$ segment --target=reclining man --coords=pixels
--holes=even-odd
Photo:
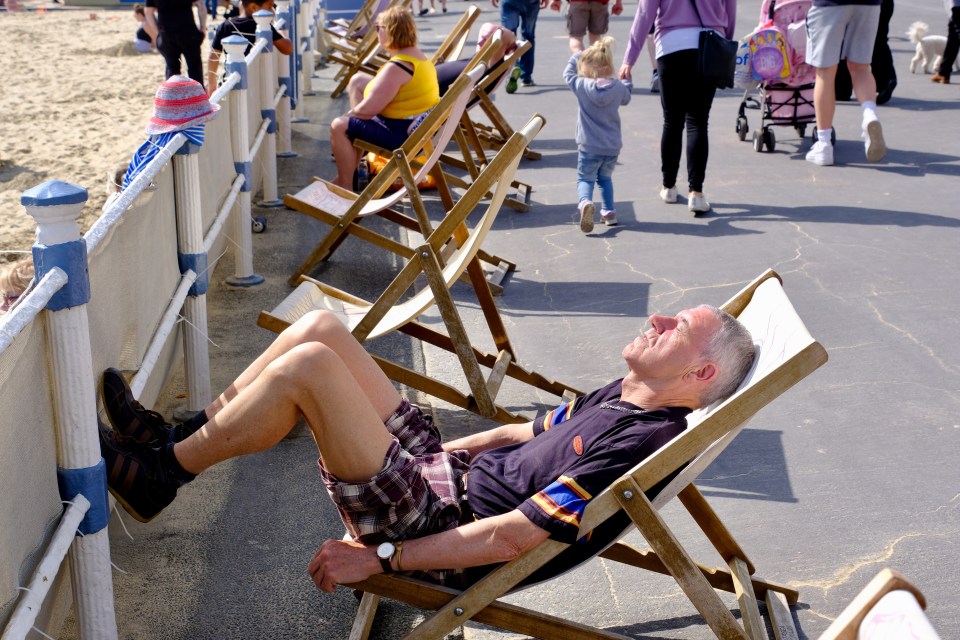
[[[506,425],[443,444],[429,417],[406,401],[334,314],[312,312],[287,329],[204,412],[173,428],[134,400],[121,374],[113,368],[104,373],[102,393],[105,409],[116,431],[101,426],[101,442],[111,492],[134,517],[146,522],[174,500],[179,487],[213,465],[236,456],[261,451],[279,443],[303,414],[318,445],[320,474],[348,530],[349,539],[325,541],[307,567],[317,587],[326,592],[381,572],[402,571],[451,585],[463,578],[462,569],[511,560],[549,537],[565,542],[576,542],[581,515],[590,498],[685,429],[688,412],[726,397],[736,390],[754,361],[754,346],[749,332],[733,317],[713,307],[699,306],[670,317],[651,315],[650,328],[623,348],[626,376],[526,423]]]

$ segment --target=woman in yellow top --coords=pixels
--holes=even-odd
[[[353,177],[362,153],[352,145],[352,140],[360,139],[389,150],[399,148],[422,119],[440,100],[435,67],[417,47],[416,27],[412,16],[406,8],[394,7],[380,13],[375,26],[380,44],[391,57],[373,77],[359,72],[352,78],[348,90],[351,101],[351,110],[332,121],[330,128],[330,139],[338,174],[333,183],[350,190],[353,185]]]

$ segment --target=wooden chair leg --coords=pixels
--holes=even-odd
[[[766,593],[765,601],[767,606],[768,617],[769,616],[776,640],[799,640],[799,636],[793,622],[793,618],[786,597],[781,593],[771,590]]]
[[[659,556],[681,588],[717,636],[722,639],[745,639],[746,634],[692,560],[667,527],[640,487],[631,476],[615,484],[613,494],[647,541]]]
[[[349,636],[349,640],[367,640],[380,598],[380,596],[368,592],[364,592]]]
[[[733,557],[739,558],[745,562],[751,575],[756,571],[754,566],[738,543],[694,484],[689,484],[677,496],[681,502],[716,549],[724,560],[729,563]]]
[[[731,560],[729,564],[734,581],[735,592],[740,608],[741,617],[747,636],[752,640],[767,640],[766,629],[760,614],[756,596],[753,590],[750,574],[746,564],[742,559],[736,557]]]

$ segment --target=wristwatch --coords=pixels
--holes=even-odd
[[[377,547],[376,553],[385,574],[390,574],[394,572],[391,563],[395,554],[396,554],[397,548],[395,544],[391,542],[384,542]]]

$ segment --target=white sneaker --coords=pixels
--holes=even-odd
[[[806,154],[806,160],[814,164],[822,166],[829,166],[834,164],[833,151],[833,146],[828,140],[827,142],[817,141]]]
[[[887,149],[883,136],[882,127],[880,121],[874,117],[873,119],[869,119],[865,118],[863,125],[863,132],[862,136],[865,141],[865,150],[867,162],[878,162],[885,156]]]
[[[700,213],[705,213],[711,211],[711,205],[708,203],[703,195],[697,196],[690,192],[688,199],[688,209],[695,214]]]
[[[618,221],[616,215],[614,211],[605,211],[601,210],[601,220],[605,226],[614,226],[618,225]]]
[[[594,221],[595,205],[590,201],[585,199],[580,201],[578,208],[580,215],[580,228],[582,232],[587,233],[591,232],[594,227]]]
[[[662,201],[669,204],[676,203],[678,199],[678,193],[676,187],[666,188],[668,187],[662,187],[659,194]]]

